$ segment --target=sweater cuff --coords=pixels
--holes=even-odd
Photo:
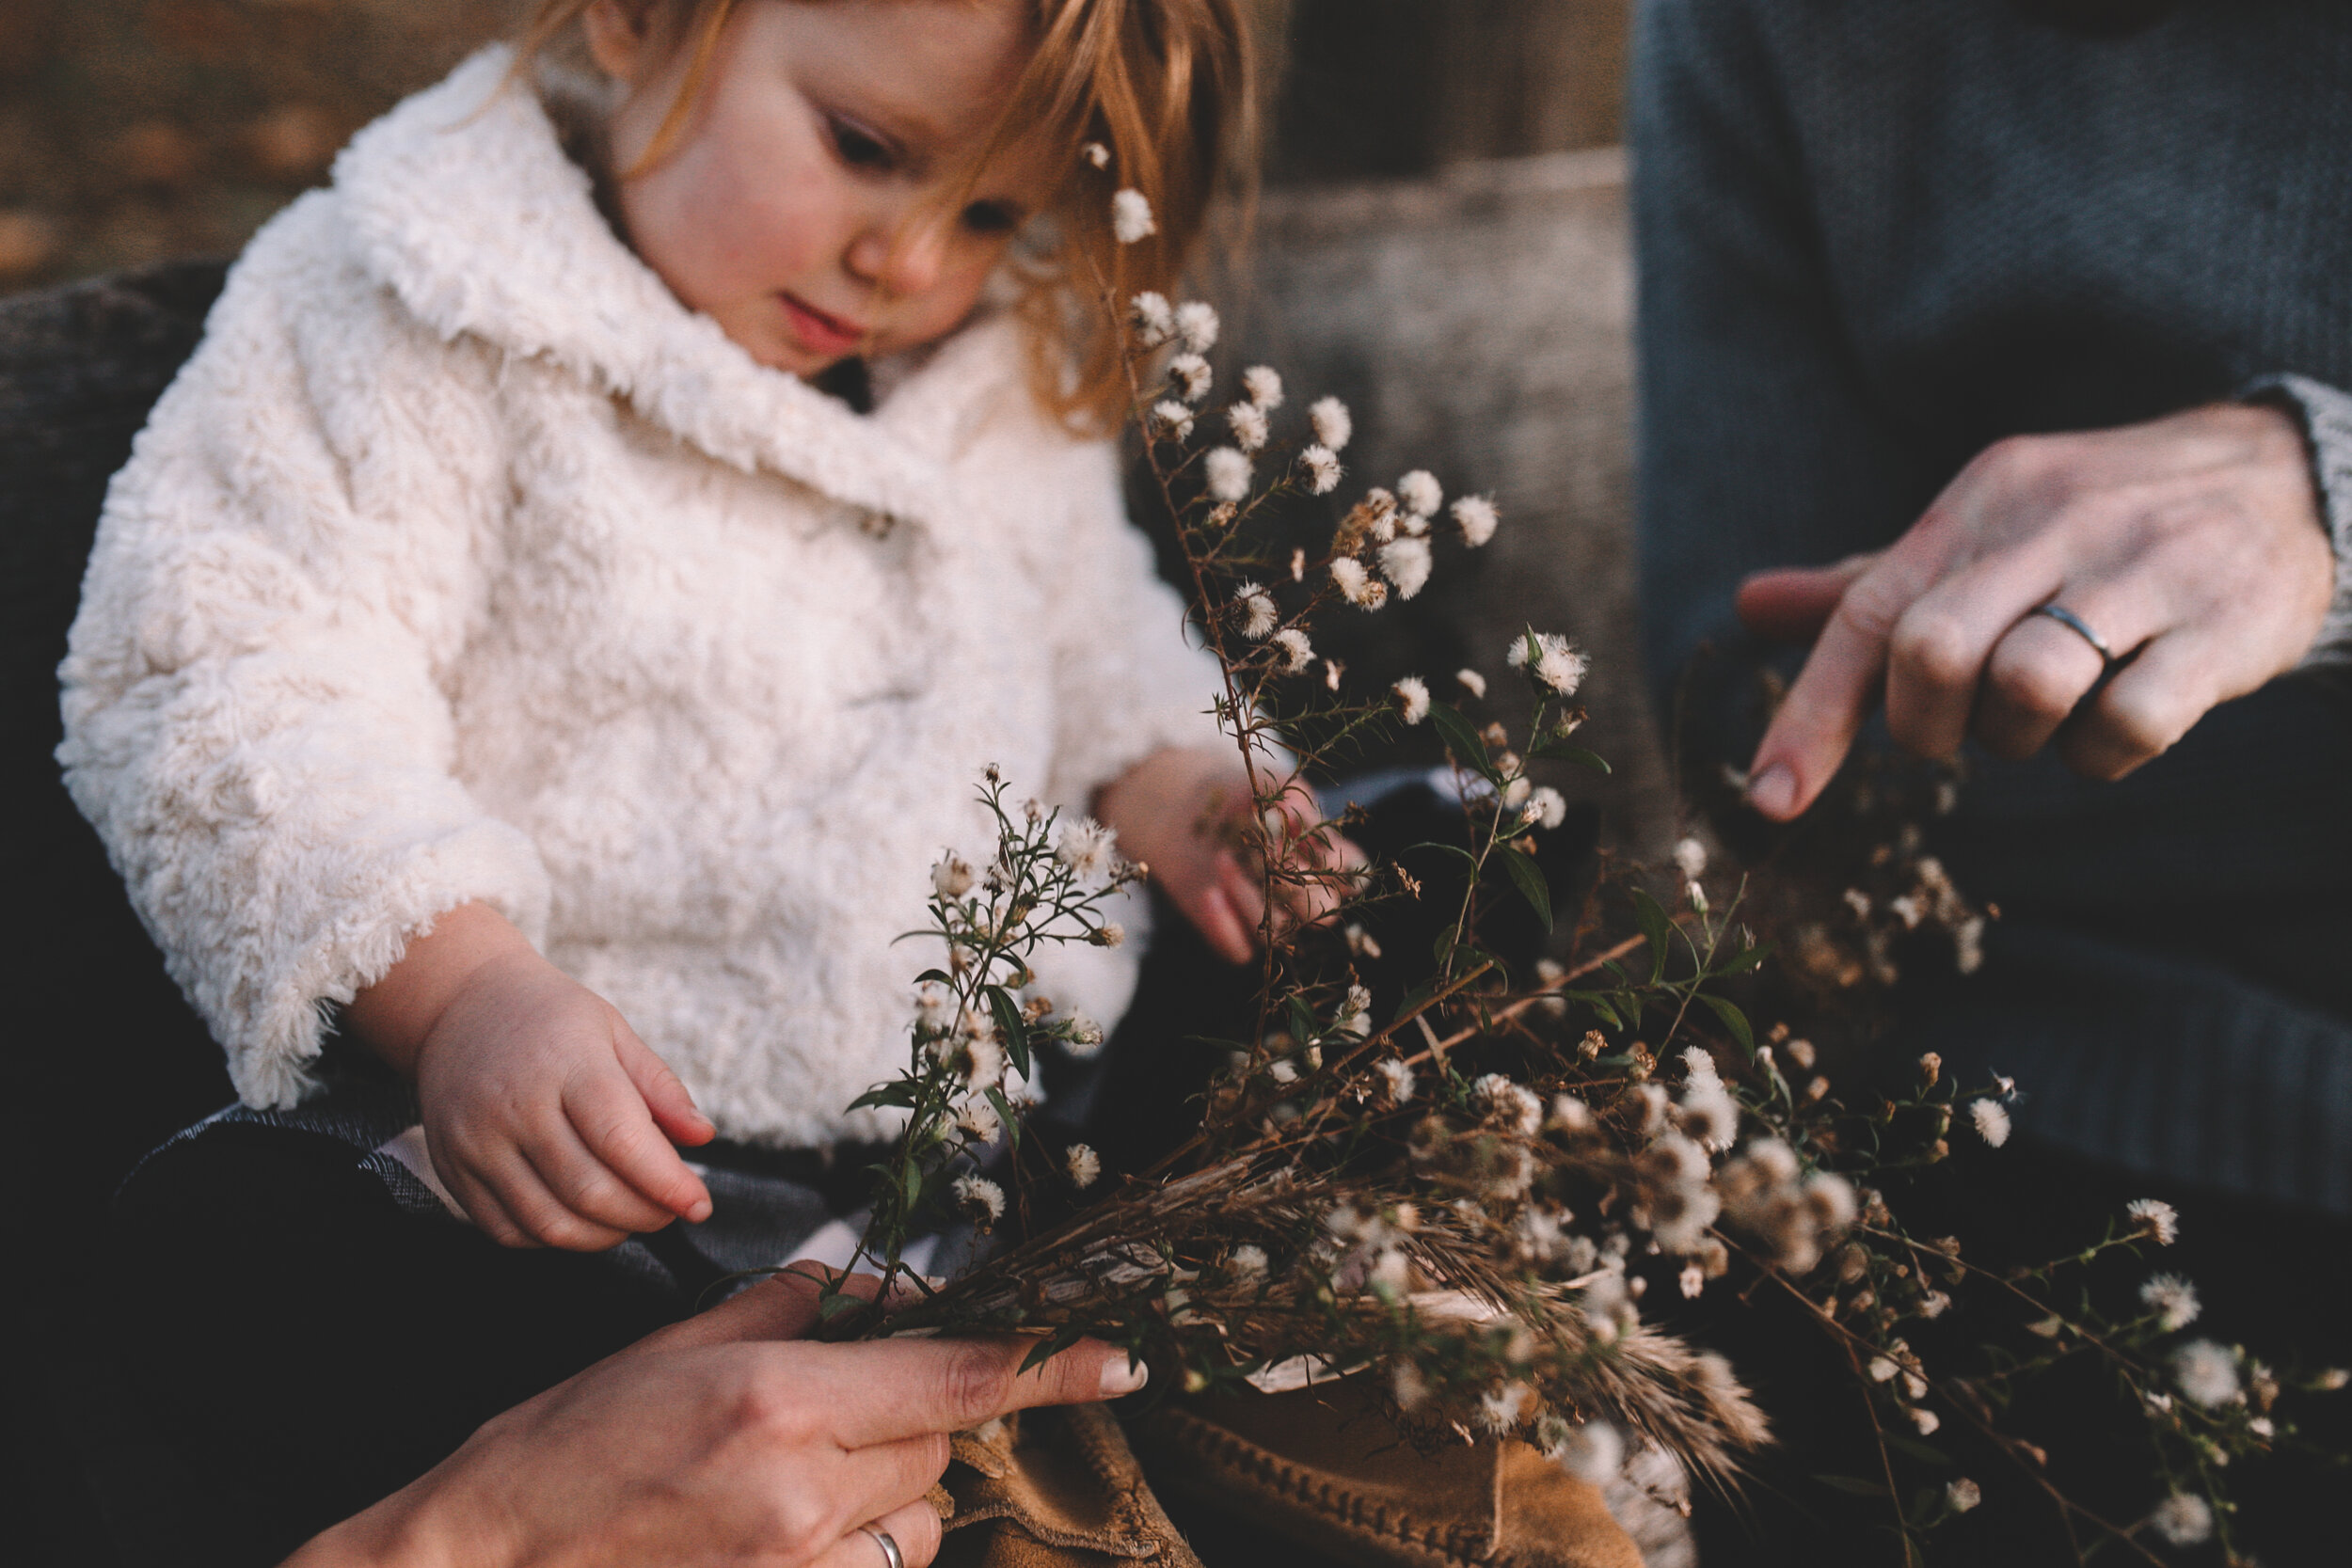
[[[2322,515],[2333,543],[2336,563],[2335,587],[2327,617],[2302,665],[2352,662],[2352,394],[2299,374],[2282,373],[2265,376],[2249,384],[2240,394],[2240,401],[2267,404],[2294,414],[2305,434]]]

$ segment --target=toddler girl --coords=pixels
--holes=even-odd
[[[238,1132],[244,1195],[297,1133],[334,1142],[413,1218],[434,1209],[421,1174],[496,1242],[593,1251],[714,1211],[714,1192],[775,1179],[799,1196],[732,1239],[700,1226],[714,1268],[770,1262],[823,1217],[824,1149],[887,1136],[885,1114],[842,1108],[904,1060],[913,930],[941,849],[986,842],[974,785],[987,762],[1070,813],[1097,813],[1218,950],[1245,958],[1261,914],[1252,881],[1200,825],[1247,793],[1208,713],[1218,682],[1122,514],[1117,451],[1100,434],[1126,401],[1114,341],[1087,307],[1098,274],[1118,294],[1169,287],[1238,137],[1248,62],[1234,0],[543,0],[519,47],[481,55],[358,136],[334,173],[256,238],[110,494],[63,671],[67,776],[178,980],[224,1046],[245,1107],[158,1156],[125,1198],[135,1235],[181,1270],[172,1321],[149,1329],[209,1365],[302,1354],[371,1385],[379,1406],[413,1400],[429,1267],[373,1231],[373,1272],[341,1296],[321,1280],[356,1223],[305,1209],[303,1238],[226,1238],[193,1149]],[[1135,944],[1053,950],[1038,967],[1057,1007],[1113,1021],[1133,989]],[[1157,231],[1124,246],[1108,230],[1114,187],[1148,197]],[[399,1331],[355,1333],[353,1314],[394,1287],[412,1293]],[[339,1035],[360,1040],[401,1077],[338,1065]],[[690,1167],[674,1148],[716,1138],[749,1156]],[[672,1230],[660,1265],[697,1287]],[[547,1300],[573,1312],[592,1291],[573,1281]],[[420,1119],[426,1158],[396,1159]]]

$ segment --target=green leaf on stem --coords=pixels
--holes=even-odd
[[[986,1098],[997,1114],[1006,1131],[1010,1150],[1017,1151],[1020,1146],[1021,1127],[1012,1108],[999,1088],[992,1087],[985,1091]]]
[[[1535,911],[1548,932],[1554,927],[1548,879],[1534,859],[1523,851],[1510,845],[1499,845],[1496,851],[1517,889]]]
[[[1673,923],[1670,915],[1646,890],[1636,887],[1631,891],[1638,923],[1651,948],[1651,968],[1647,984],[1657,985],[1664,973],[1672,940]]]
[[[917,1088],[911,1081],[899,1080],[888,1084],[878,1085],[854,1100],[848,1108],[851,1110],[875,1106],[892,1106],[911,1108],[917,1103]]]
[[[1431,705],[1430,718],[1447,749],[1461,767],[1481,776],[1500,787],[1503,781],[1488,757],[1485,741],[1471,722],[1455,708],[1445,703]]]
[[[1030,1075],[1030,1057],[1026,1028],[1023,1022],[1019,1006],[1009,991],[999,986],[985,988],[989,1005],[1014,1069],[1025,1079]]]
[[[1716,995],[1701,993],[1696,999],[1713,1011],[1751,1060],[1755,1054],[1755,1045],[1751,1026],[1742,1010],[1727,999]]]

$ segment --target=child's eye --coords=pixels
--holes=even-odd
[[[961,215],[961,221],[966,230],[975,233],[991,235],[1008,233],[1019,227],[1022,214],[1012,203],[999,200],[980,200],[967,206]]]
[[[851,167],[878,172],[888,172],[897,163],[895,150],[884,142],[851,122],[837,117],[828,117],[828,128],[838,156]]]

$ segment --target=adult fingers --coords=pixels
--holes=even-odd
[[[605,1067],[577,1073],[563,1086],[562,1102],[564,1116],[591,1154],[644,1197],[670,1213],[698,1222],[708,1217],[711,1202],[707,1189],[658,1128],[633,1078]]]
[[[943,1525],[930,1504],[919,1498],[870,1522],[872,1528],[890,1535],[908,1568],[925,1568],[936,1559],[942,1540]],[[880,1545],[863,1528],[853,1528],[815,1561],[811,1568],[888,1568],[889,1560]]]
[[[669,1066],[623,1022],[616,1028],[614,1041],[617,1057],[660,1130],[674,1141],[692,1147],[708,1142],[715,1134],[715,1125],[696,1107],[689,1091]]]
[[[1890,732],[1899,743],[1922,756],[1949,757],[1966,738],[1988,666],[1999,642],[2036,606],[2049,600],[2064,584],[2064,562],[2058,546],[2047,535],[2016,548],[1995,552],[1953,572],[1919,594],[1898,617],[1888,636],[1884,699]],[[2071,695],[2078,697],[2090,686],[2088,680]]]
[[[946,1433],[933,1433],[849,1450],[843,1457],[838,1473],[828,1486],[829,1500],[840,1509],[843,1526],[853,1530],[860,1521],[889,1517],[912,1504],[918,1504],[946,1471],[949,1457],[949,1438]]]
[[[794,1340],[810,1337],[820,1321],[819,1304],[823,1287],[839,1273],[813,1261],[795,1262],[696,1316],[656,1332],[629,1348],[624,1354],[751,1340]],[[842,1280],[844,1293],[870,1302],[882,1283],[876,1275],[859,1274]]]
[[[2105,673],[2106,660],[2089,637],[2058,618],[2027,610],[1999,641],[1987,666],[1983,691],[1973,725],[1977,736],[1996,755],[2013,760],[2032,754],[2060,732]],[[2145,573],[2133,572],[2117,578],[2069,585],[2043,602],[2065,609],[2090,627],[2118,655],[2127,656],[2168,629],[2172,614],[2165,596],[2144,580]],[[2200,680],[2198,689],[2210,691],[2210,683]]]
[[[1811,643],[1818,636],[1849,587],[1878,560],[1880,551],[1851,556],[1829,566],[1780,568],[1752,575],[1741,582],[1735,595],[1735,610],[1743,625],[1757,635],[1774,641],[1797,644]]]
[[[1776,820],[1791,819],[1808,806],[1836,771],[1860,730],[1883,673],[1889,638],[1896,621],[1927,585],[1928,572],[1891,554],[1865,572],[1847,591],[1829,618],[1796,681],[1775,715],[1752,762],[1748,800],[1760,814]]]
[[[809,1358],[803,1370],[819,1407],[831,1411],[835,1441],[855,1448],[928,1433],[964,1431],[1016,1409],[1099,1401],[1133,1392],[1144,1386],[1145,1372],[1125,1352],[1090,1340],[1080,1341],[1024,1373],[1018,1370],[1039,1341],[1030,1338],[996,1336],[966,1338],[894,1338],[829,1347],[826,1355]]]
[[[2214,689],[2211,673],[2220,652],[2204,637],[2185,631],[2158,636],[2123,668],[2058,736],[2059,754],[2071,768],[2086,777],[2105,781],[2119,778],[2163,752],[2186,733],[2221,695]]]

